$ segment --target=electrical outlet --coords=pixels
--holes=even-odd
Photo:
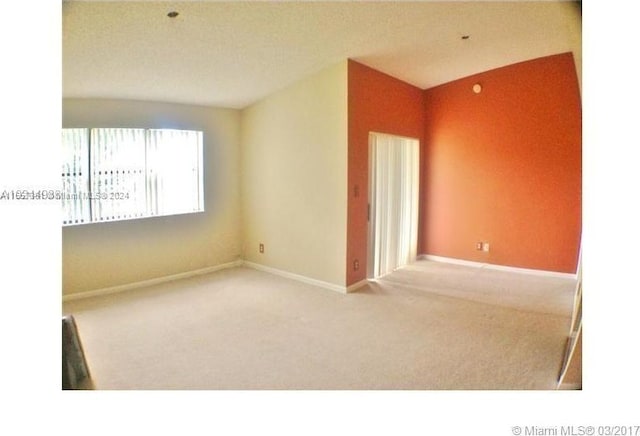
[[[265,244],[261,243],[259,245],[259,251],[260,253],[264,253],[264,245]]]
[[[356,258],[353,263],[353,267],[354,271],[360,270],[359,269],[359,262]]]
[[[483,242],[477,242],[476,245],[476,250],[481,251],[483,250]]]
[[[485,252],[489,252],[489,250],[490,246],[488,242],[484,242],[483,245],[483,251]]]

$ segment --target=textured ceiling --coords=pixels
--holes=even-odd
[[[118,98],[172,102],[235,108],[242,108],[314,72],[348,57],[424,89],[476,73],[525,60],[573,50],[578,64],[581,60],[581,11],[575,2],[540,1],[536,2],[427,2],[311,2],[220,2],[216,1],[164,2],[142,1],[135,2],[63,1],[62,6],[63,28],[63,97]],[[173,10],[180,12],[176,18],[166,17]]]

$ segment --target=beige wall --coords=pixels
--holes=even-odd
[[[240,220],[239,159],[240,112],[236,110],[161,103],[109,100],[81,99],[65,99],[63,103],[63,127],[127,127],[195,129],[204,131],[205,209],[203,213],[66,227],[62,229],[63,295],[125,284],[209,267],[237,260],[241,254],[242,243]]]
[[[244,259],[273,268],[345,287],[347,193],[347,62],[344,61],[307,78],[243,110],[241,133],[242,200],[244,237]],[[258,250],[259,243],[265,244],[265,252],[261,255]]]

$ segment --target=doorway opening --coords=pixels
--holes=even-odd
[[[375,279],[391,272],[398,268],[416,260],[417,254],[418,207],[419,191],[419,140],[393,135],[371,132],[369,136],[369,227],[368,231],[369,245],[367,264],[367,278]]]

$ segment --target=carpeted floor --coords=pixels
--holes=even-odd
[[[74,315],[97,389],[198,389],[269,390],[290,389],[336,390],[529,389],[555,389],[568,332],[575,284],[573,280],[525,275],[425,261],[418,262],[346,295],[243,267],[119,294],[64,303],[63,311]]]

